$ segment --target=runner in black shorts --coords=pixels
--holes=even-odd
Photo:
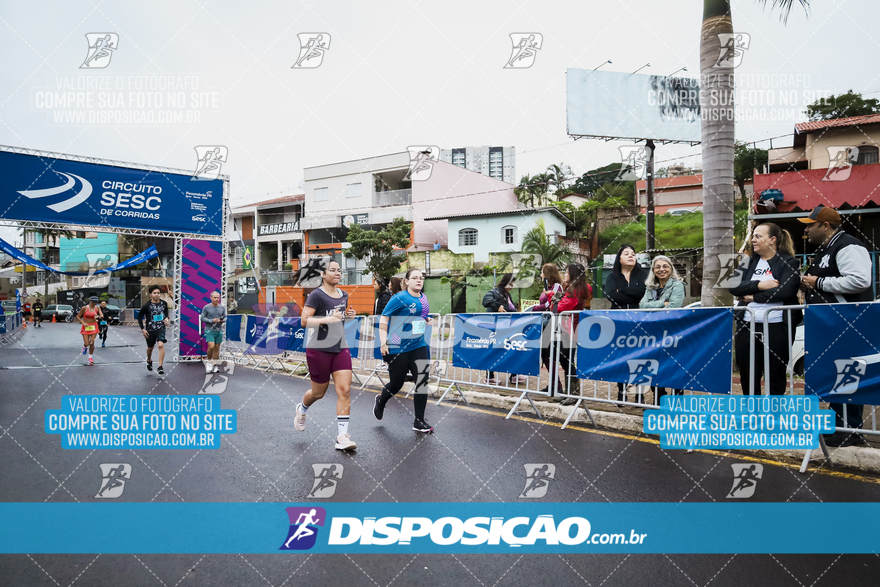
[[[102,342],[101,346],[105,348],[109,329],[109,320],[107,316],[107,304],[105,300],[100,303],[100,307],[102,312],[102,316],[99,320],[99,332],[98,336]]]
[[[159,351],[158,355],[159,365],[157,371],[158,375],[164,375],[163,365],[165,354],[164,344],[166,340],[166,326],[170,325],[168,304],[160,298],[161,288],[157,284],[149,287],[150,299],[140,310],[137,317],[139,325],[147,342],[147,370],[152,372],[152,350],[158,343]]]
[[[340,264],[334,260],[329,260],[323,273],[322,284],[310,294],[305,302],[301,317],[302,327],[310,329],[306,347],[306,355],[311,381],[311,390],[306,392],[302,402],[297,405],[294,426],[297,431],[304,431],[307,411],[317,400],[323,398],[329,386],[329,380],[332,375],[337,396],[336,406],[338,433],[335,448],[339,450],[354,450],[356,446],[348,432],[350,413],[350,386],[352,378],[352,363],[344,332],[344,319],[355,317],[355,310],[348,308],[348,294],[336,287],[341,278]]]
[[[34,323],[36,327],[41,327],[42,315],[43,307],[42,303],[38,297],[37,300],[31,305],[31,309]]]

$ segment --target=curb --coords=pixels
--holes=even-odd
[[[872,447],[852,447],[828,447],[834,467],[880,475],[880,450]],[[642,432],[642,418],[634,415],[591,409],[592,414],[597,426],[614,431],[640,435],[650,438]],[[713,453],[722,454],[728,452],[733,456],[740,454],[762,458],[767,458],[787,463],[800,465],[806,451],[796,450],[743,450],[734,451],[711,450]],[[462,390],[468,402],[476,406],[489,407],[509,412],[516,402],[516,398],[492,393]],[[561,425],[569,415],[571,409],[557,403],[544,401],[532,398],[544,419]],[[818,468],[831,469],[824,465],[824,459],[817,456],[822,454],[820,448],[813,451],[813,457],[805,474],[814,474]],[[570,423],[593,427],[583,408],[579,408]],[[447,403],[458,403],[457,392],[447,395]],[[377,386],[371,384],[366,388],[376,390]],[[285,373],[290,374],[290,366],[286,365]],[[405,390],[412,384],[405,384]]]

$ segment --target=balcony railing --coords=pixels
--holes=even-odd
[[[374,207],[381,207],[411,205],[412,203],[412,189],[403,189],[401,190],[397,190],[378,192],[374,192]]]

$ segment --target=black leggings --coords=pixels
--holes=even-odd
[[[769,324],[769,334],[770,364],[768,370],[764,364],[763,324],[757,328],[755,339],[755,365],[754,382],[749,382],[750,363],[749,350],[750,343],[749,324],[743,321],[737,320],[738,329],[735,336],[735,345],[736,361],[739,371],[743,395],[762,395],[761,378],[765,371],[769,371],[769,386],[771,395],[782,395],[786,393],[786,371],[789,358],[789,348],[793,341],[794,327],[790,334],[785,322]]]
[[[108,334],[109,326],[110,325],[99,325],[99,338],[103,341],[101,342],[106,342]]]
[[[425,387],[428,381],[427,372],[419,373],[419,368],[416,361],[430,362],[430,351],[427,345],[407,352],[385,355],[383,358],[388,365],[389,383],[384,386],[379,400],[383,408],[392,396],[397,394],[404,384],[407,373],[411,374],[415,382],[414,397],[415,418],[424,419],[428,396],[428,391]],[[423,366],[423,372],[427,370]]]

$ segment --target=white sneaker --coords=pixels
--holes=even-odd
[[[301,412],[300,408],[303,404],[298,404],[296,407],[296,415],[294,421],[294,426],[296,430],[300,432],[304,431],[306,424],[306,414]]]
[[[336,450],[352,450],[356,448],[356,443],[352,441],[349,433],[345,433],[344,435],[338,436],[335,446]]]

